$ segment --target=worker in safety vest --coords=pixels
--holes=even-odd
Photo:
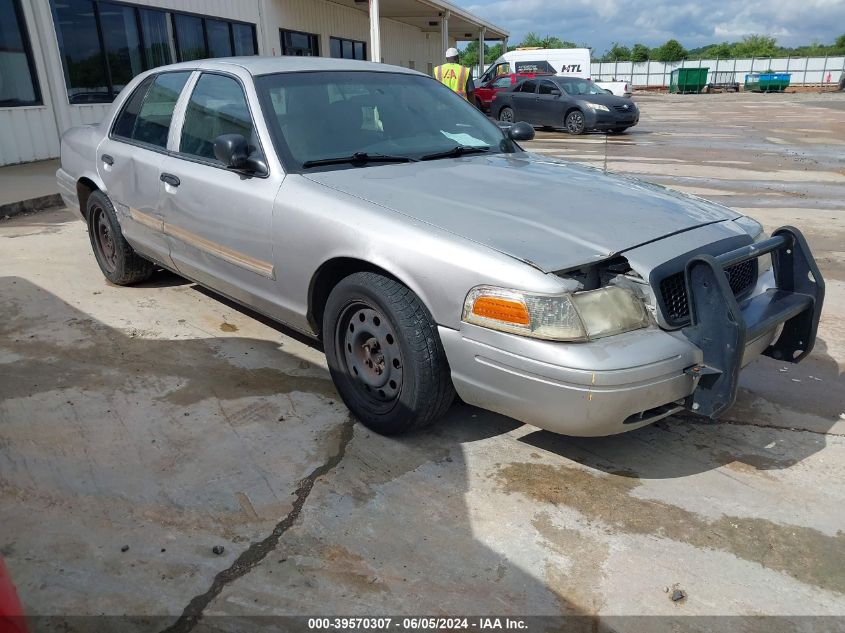
[[[446,63],[435,68],[434,75],[436,79],[467,100],[474,103],[474,84],[472,78],[472,74],[469,68],[463,66],[458,63],[459,51],[455,48],[449,48],[446,52]]]

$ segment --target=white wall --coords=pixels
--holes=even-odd
[[[621,80],[628,80],[636,86],[668,86],[672,70],[683,67],[692,68],[709,68],[708,80],[712,80],[714,71],[733,73],[735,81],[743,85],[745,74],[752,72],[763,72],[771,68],[774,72],[788,72],[792,74],[791,84],[820,84],[825,82],[830,72],[832,85],[838,84],[840,73],[845,72],[845,57],[841,56],[827,57],[764,58],[689,60],[683,62],[667,63],[653,61],[640,63],[624,62],[595,62],[590,66],[593,79],[601,81],[615,77]]]
[[[59,136],[56,121],[53,113],[51,88],[47,79],[45,61],[40,44],[39,32],[36,26],[34,13],[30,2],[22,2],[22,6],[32,48],[37,77],[44,105],[9,108],[0,108],[0,165],[34,161],[58,156],[59,147]]]

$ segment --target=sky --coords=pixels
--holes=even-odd
[[[518,43],[527,32],[534,31],[538,36],[554,35],[566,40],[593,47],[594,53],[601,54],[615,42],[630,46],[637,41],[655,47],[671,38],[678,39],[687,49],[724,41],[736,41],[749,34],[763,34],[775,37],[781,46],[795,46],[814,42],[832,43],[837,36],[845,32],[845,0],[519,0],[451,0],[456,4],[511,32],[509,43]]]

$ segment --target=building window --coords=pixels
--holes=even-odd
[[[189,61],[202,58],[238,55],[253,55],[257,53],[255,25],[102,0],[51,0],[70,104],[111,102],[124,86],[140,72],[176,61]],[[19,0],[0,0],[0,9],[5,3]]]
[[[343,38],[331,37],[330,39],[331,57],[349,59],[366,60],[366,43],[361,41],[352,40]]]
[[[21,6],[19,0],[0,0],[0,15],[5,16],[0,22],[0,107],[42,105],[41,97],[33,60],[31,47]]]
[[[100,17],[108,67],[110,72],[113,91],[117,94],[136,75],[144,70],[143,56],[140,42],[137,18],[135,8],[103,2],[99,8]]]
[[[174,39],[172,35],[172,24],[167,13],[155,10],[139,9],[140,25],[143,36],[143,45],[145,68],[152,68],[172,63],[176,58]]]
[[[280,34],[282,55],[295,56],[319,56],[319,39],[318,35],[303,32],[280,29]]]
[[[232,23],[232,29],[234,48],[234,54],[238,56],[257,55],[256,35],[254,26],[245,24]]]

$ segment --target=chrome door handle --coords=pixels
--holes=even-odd
[[[114,164],[114,160],[112,156],[107,154],[103,154],[101,157],[102,161],[107,165],[111,165],[110,166]]]
[[[181,181],[177,176],[167,173],[162,173],[160,176],[160,180],[174,187],[178,187]]]

